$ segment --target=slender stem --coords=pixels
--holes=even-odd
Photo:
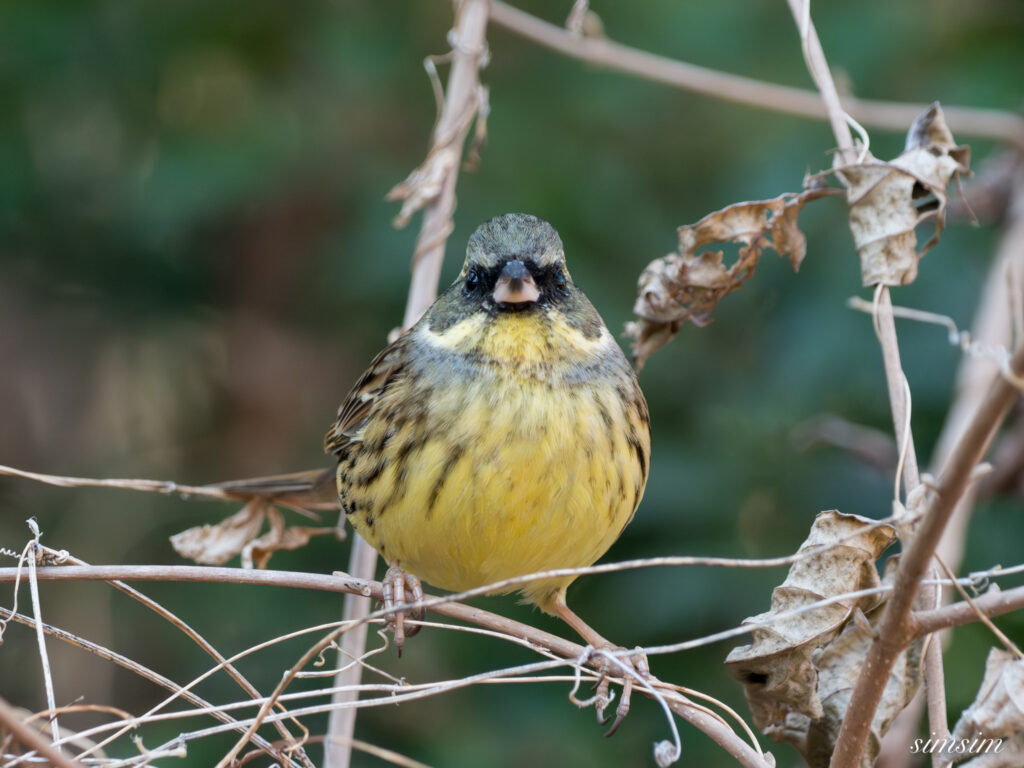
[[[17,710],[0,696],[0,724],[13,735],[16,742],[34,752],[40,757],[45,758],[53,768],[83,768],[82,764],[64,754],[46,740],[40,731],[24,723]]]
[[[37,578],[41,581],[113,581],[168,581],[262,585],[350,593],[378,599],[383,595],[380,582],[365,580],[349,575],[330,575],[309,573],[200,566],[146,566],[59,566],[37,568]],[[567,659],[579,659],[586,649],[581,645],[536,628],[478,608],[455,602],[428,604],[433,598],[427,595],[428,608],[435,613],[525,640],[537,648],[546,650]],[[720,720],[684,700],[669,698],[669,705],[675,713],[702,731],[747,768],[768,768],[764,758]],[[17,568],[0,568],[0,583],[14,582]],[[650,682],[657,687],[660,681],[652,677]]]
[[[888,286],[879,285],[875,316],[876,328],[883,352],[883,360],[894,426],[902,459],[904,485],[907,495],[921,483],[909,418],[910,408],[908,388],[900,360],[899,349]],[[856,155],[847,115],[842,106],[819,39],[810,17],[810,0],[787,0],[799,31],[805,61],[825,104],[842,159],[847,163],[855,161]],[[848,706],[839,738],[840,743],[848,731],[846,722],[854,718],[863,725],[864,731],[859,742],[848,736],[847,757],[841,757],[838,743],[831,765],[841,765],[843,759],[860,761],[866,742],[866,738],[891,668],[903,647],[899,648],[887,665],[878,665],[878,678],[872,682],[878,689],[876,698],[860,702],[861,710],[855,710],[853,699]],[[928,696],[929,721],[933,732],[941,739],[948,735],[945,699],[945,687],[940,643],[930,643],[925,654],[925,680]],[[907,594],[899,593],[900,581],[907,565],[905,556],[898,571],[896,588],[885,618],[896,614],[891,603],[897,600],[906,603],[905,611],[909,613],[923,577],[924,564],[914,578],[904,578]],[[866,667],[856,690],[868,687],[864,679],[874,667]],[[936,587],[928,587],[932,595],[942,594]]]
[[[965,601],[928,611],[917,611],[911,615],[910,630],[913,637],[917,638],[946,629],[972,623],[978,620],[978,610],[990,618],[1024,608],[1024,586],[1003,591],[995,587],[990,588],[985,594],[974,600],[974,607]]]
[[[896,659],[915,637],[909,618],[919,586],[954,508],[968,486],[972,471],[983,456],[996,430],[1020,392],[1004,378],[999,378],[990,389],[951,455],[941,475],[936,489],[926,506],[923,519],[901,558],[892,593],[879,624],[876,638],[866,657],[843,722],[830,766],[834,768],[855,768],[859,765],[873,717]],[[1011,370],[1017,375],[1024,373],[1024,349],[1016,353],[1010,363]]]
[[[29,585],[37,641],[43,674],[46,699],[49,713],[48,726],[54,740],[58,739],[60,731],[56,709],[54,686],[44,634],[37,576],[36,554],[38,550],[39,530],[33,519],[30,523],[35,533],[35,540],[31,546],[28,559]],[[55,747],[56,751],[61,752],[60,747]]]
[[[479,86],[479,68],[486,49],[488,0],[464,0],[458,5],[452,32],[453,49],[452,62],[444,103],[433,133],[431,154],[447,147],[457,147],[459,157],[472,121],[464,119],[469,111],[474,110]],[[406,329],[414,324],[435,299],[448,235],[452,232],[455,206],[455,191],[459,166],[457,162],[451,165],[442,182],[440,193],[427,204],[413,257],[411,280],[403,324]],[[357,697],[356,687],[362,676],[362,667],[358,664],[349,665],[348,660],[361,657],[366,645],[367,625],[364,621],[343,635],[341,643],[341,666],[334,683],[341,690],[332,698],[336,704],[351,701]],[[325,743],[325,768],[349,768],[357,707],[338,707],[331,711]],[[376,568],[377,554],[369,544],[353,531],[353,541],[348,572],[365,579],[372,579]],[[370,600],[351,594],[345,598],[343,615],[346,620],[364,618],[370,611]]]
[[[491,18],[494,24],[540,45],[591,64],[711,97],[758,108],[818,120],[828,119],[829,115],[815,92],[721,72],[639,50],[604,38],[581,37],[497,0],[491,0]],[[944,105],[943,110],[948,124],[955,133],[997,139],[1024,148],[1024,117],[1008,111]],[[929,105],[849,98],[844,98],[845,109],[863,125],[903,132]]]
[[[362,677],[362,665],[349,663],[354,659],[360,658],[365,650],[369,624],[362,622],[354,626],[341,637],[339,657],[339,669],[334,678],[335,692],[332,696],[332,703],[339,705],[331,710],[328,720],[327,737],[324,742],[325,758],[324,768],[349,768],[357,709],[343,705],[358,698],[357,687]],[[372,579],[376,570],[377,552],[352,529],[351,534],[353,538],[348,571],[359,578]],[[350,591],[345,595],[343,609],[343,621],[363,619],[371,612],[371,599]],[[345,525],[343,515],[338,526]]]
[[[920,476],[914,441],[908,418],[909,405],[906,393],[906,380],[902,367],[894,320],[890,291],[883,285],[877,304],[876,318],[879,342],[882,348],[884,369],[898,449],[904,452],[903,477],[903,490],[908,494],[920,484]]]
[[[458,8],[452,35],[453,57],[443,106],[432,136],[431,156],[447,148],[456,148],[458,158],[473,122],[469,118],[477,112],[479,88],[479,69],[487,51],[485,34],[488,20],[489,0],[462,0]],[[403,326],[407,328],[414,324],[435,299],[447,238],[453,228],[453,217],[456,205],[455,192],[460,162],[454,162],[448,167],[441,184],[440,192],[426,206],[414,254],[411,283]]]
[[[169,581],[261,585],[358,594],[365,597],[381,598],[381,585],[377,582],[360,579],[352,576],[200,566],[58,566],[37,568],[38,581],[83,581],[90,580],[113,581]],[[583,646],[533,627],[484,610],[459,603],[430,604],[429,609],[436,613],[525,640],[538,648],[546,649],[564,658],[578,659],[584,651]],[[673,711],[704,732],[744,765],[765,766],[764,759],[718,720],[682,702],[669,699]],[[967,603],[958,603],[935,610],[914,612],[907,619],[906,642],[943,629],[978,621],[977,611]],[[1004,591],[993,589],[975,601],[977,608],[990,617],[1024,608],[1024,586]],[[17,568],[0,568],[0,583],[14,582]]]
[[[881,286],[876,316],[878,334],[883,353],[883,360],[897,443],[903,453],[903,485],[907,495],[920,484],[920,475],[909,417],[908,389],[901,363],[889,287]],[[945,739],[949,734],[946,707],[945,686],[941,642],[937,636],[927,643],[924,659],[924,675],[928,718],[931,735],[937,739]],[[924,594],[934,599],[941,597],[941,589],[935,586],[928,586],[923,589]],[[938,767],[942,755],[932,753],[933,766]]]
[[[131,659],[64,630],[45,623],[41,624],[45,633],[50,636],[77,647],[115,664],[177,695],[198,709],[209,712],[211,716],[241,732],[245,732],[245,727],[231,716],[211,703],[163,676]],[[31,628],[36,623],[31,617],[0,607],[0,620],[5,621],[13,620]],[[253,739],[259,750],[285,763],[286,759],[275,746],[257,734]],[[80,757],[95,751],[132,728],[129,727],[109,738],[91,745]],[[5,577],[8,572],[17,569],[3,569]],[[0,581],[9,581],[14,579],[0,578]],[[52,569],[44,568],[44,572]],[[41,580],[49,580],[44,576]]]
[[[262,695],[245,676],[240,673],[235,666],[228,662],[222,654],[198,632],[184,621],[159,603],[121,581],[109,581],[110,585],[152,610],[179,629],[222,666],[226,673],[252,698],[259,699]],[[274,726],[285,740],[286,744],[294,750],[296,758],[308,768],[314,768],[312,763],[293,735],[288,730],[283,721],[275,721]],[[292,757],[289,750],[281,750],[281,753],[266,752],[271,758],[281,760],[287,765],[292,765]],[[78,566],[89,566],[86,562],[69,555],[67,562]]]

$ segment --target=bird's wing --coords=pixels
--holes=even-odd
[[[405,353],[408,340],[404,334],[376,356],[366,371],[358,381],[338,411],[337,419],[325,436],[324,445],[325,453],[339,455],[349,443],[360,440],[360,434],[374,405],[400,377],[405,366]]]

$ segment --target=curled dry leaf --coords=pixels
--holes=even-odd
[[[952,733],[952,745],[948,752],[954,762],[970,759],[963,768],[1018,768],[1024,764],[1024,660],[1003,649],[992,648],[987,659],[984,678],[974,702],[963,712]]]
[[[969,172],[969,147],[956,145],[937,101],[915,120],[908,133],[904,152],[889,163],[878,160],[869,154],[863,162],[838,168],[836,172],[846,187],[850,227],[860,259],[863,285],[905,285],[916,279],[919,259],[937,242],[944,227],[948,197],[945,189],[953,178]],[[933,235],[918,252],[915,230],[918,226],[929,220],[934,223]]]
[[[172,546],[182,556],[204,565],[221,565],[240,554],[243,567],[265,568],[271,555],[277,550],[296,549],[306,545],[313,536],[329,533],[343,539],[344,531],[334,526],[286,526],[283,514],[272,502],[279,499],[283,503],[293,500],[300,502],[311,501],[323,493],[318,473],[297,473],[292,475],[286,475],[227,483],[217,486],[239,494],[250,494],[260,489],[273,495],[251,497],[242,509],[216,524],[206,524],[185,530],[171,537]],[[264,521],[269,519],[271,530],[260,536]],[[304,474],[309,474],[311,481],[304,478]]]
[[[172,545],[179,555],[203,565],[221,565],[240,553],[247,544],[257,537],[266,515],[268,504],[265,499],[256,497],[252,499],[238,512],[213,525],[206,524],[188,529],[170,537]]]
[[[765,248],[773,248],[798,270],[806,252],[806,240],[797,225],[797,216],[806,202],[831,193],[828,188],[818,186],[797,194],[788,193],[769,200],[737,203],[709,214],[694,224],[680,227],[678,251],[650,263],[639,278],[637,300],[633,309],[639,320],[627,324],[626,335],[632,338],[634,358],[639,369],[651,354],[672,339],[687,320],[701,327],[710,321],[711,312],[724,296],[740,288],[745,280],[752,275]],[[725,265],[723,250],[701,250],[714,243],[741,243],[737,258],[731,265]]]
[[[270,530],[263,535],[248,542],[241,551],[242,566],[246,568],[256,567],[262,569],[266,567],[272,554],[277,551],[298,549],[306,545],[312,537],[331,533],[340,539],[343,531],[336,526],[286,526],[283,514],[277,508],[270,506],[266,512],[270,522]]]
[[[735,648],[725,661],[731,673],[744,684],[745,694],[757,726],[778,741],[791,742],[814,768],[827,765],[841,718],[871,637],[882,599],[879,593],[839,600],[793,616],[783,615],[826,599],[879,586],[880,582],[875,562],[896,537],[893,527],[860,517],[829,510],[818,515],[799,553],[820,551],[794,563],[785,581],[772,592],[772,610],[744,622],[755,627],[752,644]],[[904,705],[904,693],[917,683],[885,696]]]

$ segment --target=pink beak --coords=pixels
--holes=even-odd
[[[523,262],[518,260],[512,260],[505,265],[496,284],[492,297],[495,303],[528,303],[536,302],[539,298],[540,292],[534,280]]]

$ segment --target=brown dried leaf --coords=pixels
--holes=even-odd
[[[938,101],[915,120],[908,133],[905,151],[888,164],[869,155],[865,162],[838,168],[836,172],[846,185],[850,227],[861,262],[863,285],[905,285],[916,279],[919,259],[937,242],[944,227],[948,199],[945,188],[956,175],[969,173],[969,147],[956,145],[947,125]],[[916,227],[928,220],[934,220],[934,235],[917,251]]]
[[[827,700],[838,686],[829,683],[827,673],[835,664],[826,657],[822,667],[822,651],[841,638],[837,654],[854,638],[848,632],[863,631],[863,613],[876,608],[881,601],[878,594],[851,599],[844,599],[788,618],[778,616],[831,597],[876,587],[880,584],[875,562],[896,536],[893,528],[859,516],[829,511],[819,514],[799,552],[823,550],[793,564],[785,581],[773,591],[771,611],[745,621],[755,627],[752,644],[733,649],[726,661],[731,673],[744,683],[746,697],[757,726],[777,740],[792,742],[814,766],[818,764],[810,759],[820,751],[816,738],[833,702]]]
[[[638,369],[652,353],[671,340],[687,320],[699,326],[709,323],[712,310],[724,296],[740,288],[744,280],[752,275],[765,248],[772,248],[789,259],[794,269],[798,270],[806,252],[806,240],[797,226],[797,217],[804,203],[830,193],[826,188],[816,188],[797,194],[787,193],[770,200],[738,203],[709,214],[695,224],[679,227],[679,251],[650,263],[639,278],[637,300],[633,309],[639,320],[627,324],[626,335],[634,340],[632,349]],[[743,243],[734,264],[723,264],[723,251],[717,250],[697,251],[711,243]]]
[[[1024,660],[1003,649],[992,648],[987,659],[984,678],[974,702],[963,712],[952,733],[954,743],[952,757],[954,762],[973,757],[963,768],[1017,768],[1024,763]],[[984,739],[996,740],[999,748],[997,753],[994,746],[978,745]],[[957,746],[962,743],[965,748],[958,751]],[[973,750],[965,749],[973,743]]]
[[[305,546],[313,536],[327,534],[333,534],[340,539],[342,532],[335,526],[319,526],[315,527],[299,526],[286,527],[283,514],[273,506],[267,510],[271,529],[263,535],[248,542],[242,550],[242,564],[246,569],[256,567],[262,569],[266,567],[273,553],[280,550],[293,550]]]
[[[213,525],[206,524],[188,529],[172,536],[170,540],[175,550],[182,556],[204,565],[221,565],[240,553],[247,544],[257,536],[267,512],[267,500],[257,497],[252,499],[238,512]]]

